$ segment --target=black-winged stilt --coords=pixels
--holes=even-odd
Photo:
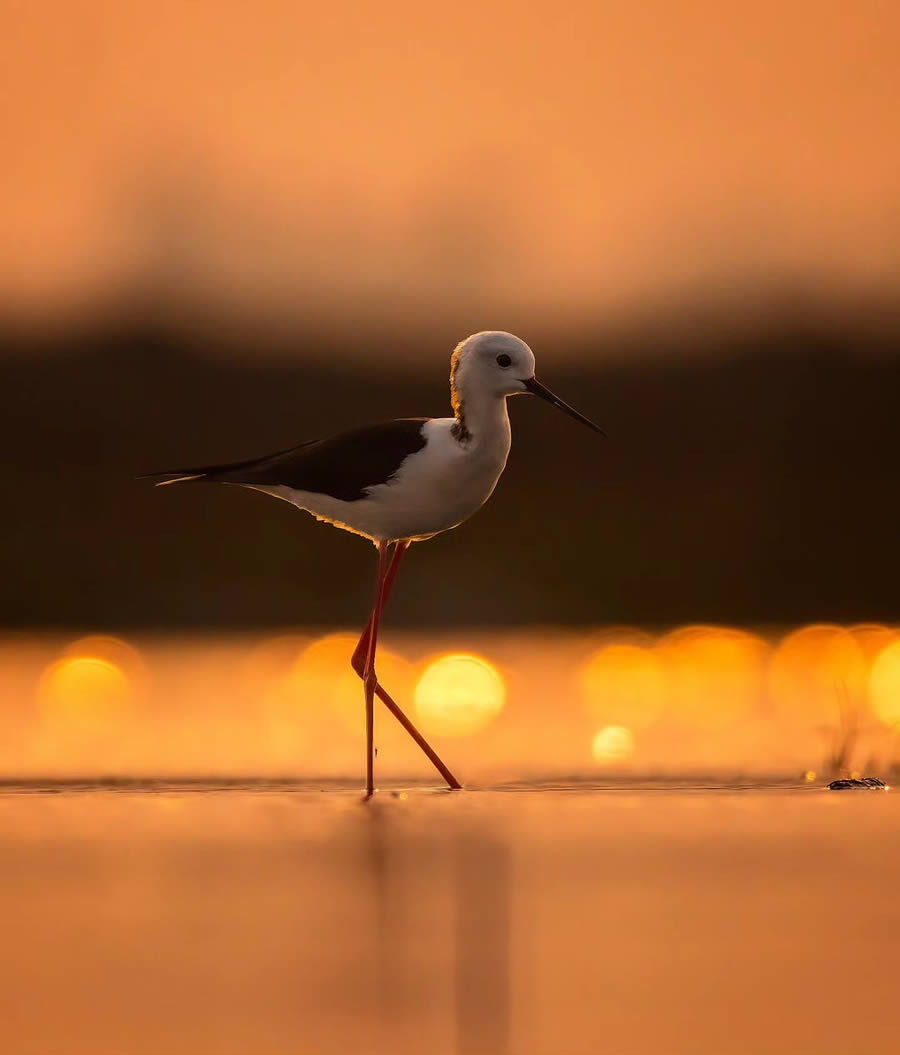
[[[451,358],[451,399],[454,416],[440,419],[409,418],[361,428],[248,461],[150,474],[167,477],[159,485],[188,481],[218,482],[247,487],[284,499],[321,520],[370,539],[378,549],[375,596],[371,615],[350,661],[364,684],[367,744],[367,797],[374,792],[373,716],[375,695],[381,699],[432,762],[452,790],[462,787],[377,679],[375,664],[380,617],[409,543],[424,540],[455,527],[475,513],[490,497],[507,462],[511,439],[506,397],[521,394],[535,394],[597,432],[603,430],[546,389],[534,376],[535,357],[526,342],[504,331],[486,331],[471,336],[458,345]]]

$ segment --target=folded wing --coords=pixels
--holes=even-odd
[[[179,482],[196,481],[227,483],[252,487],[285,487],[295,491],[325,494],[349,502],[366,498],[368,488],[388,482],[407,458],[421,450],[427,442],[423,433],[426,418],[408,418],[352,430],[327,439],[311,441],[261,458],[226,464],[171,470],[147,475],[165,478],[158,481],[158,486]]]

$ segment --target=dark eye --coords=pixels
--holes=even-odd
[[[512,362],[511,357],[507,354],[503,353],[496,357],[496,361],[499,366],[503,368],[506,368],[510,366]]]

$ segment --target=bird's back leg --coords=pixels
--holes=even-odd
[[[352,667],[361,678],[366,679],[366,661],[369,653],[373,627],[377,634],[377,625],[409,542],[397,542],[380,590],[380,604],[362,633],[351,660]],[[391,712],[435,767],[452,790],[461,790],[461,785],[452,773],[401,709],[375,677],[374,682],[374,692]],[[369,713],[367,701],[367,734]],[[368,756],[372,758],[371,748]]]

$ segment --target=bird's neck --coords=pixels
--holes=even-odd
[[[508,444],[510,429],[505,396],[498,396],[480,391],[471,394],[461,393],[454,389],[452,401],[455,419],[452,431],[455,439],[463,445],[489,443],[504,439]]]

